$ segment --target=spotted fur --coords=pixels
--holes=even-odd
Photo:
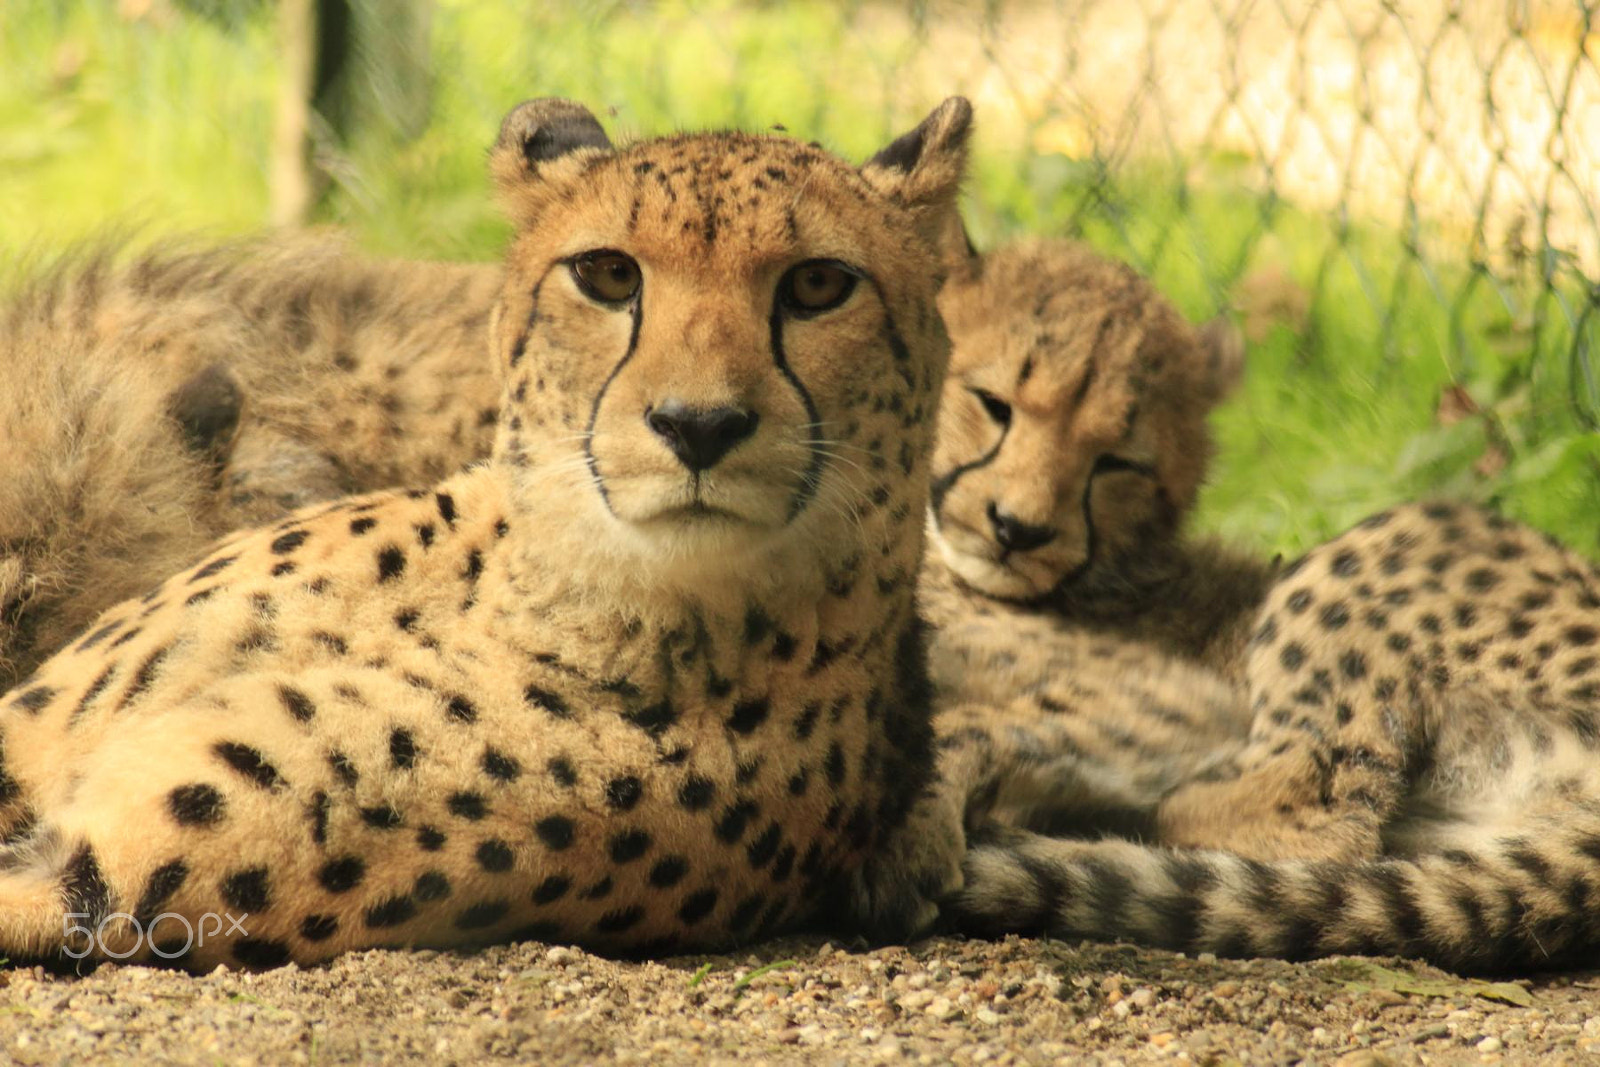
[[[1266,593],[1272,568],[1266,561],[1183,532],[1211,449],[1205,416],[1235,383],[1241,358],[1236,337],[1223,322],[1196,331],[1148,282],[1126,267],[1067,241],[1026,241],[976,258],[955,243],[956,270],[939,298],[953,345],[935,457],[931,551],[922,571],[922,600],[935,627],[931,660],[938,698],[944,788],[960,798],[961,820],[1023,824],[1070,837],[1153,836],[1155,805],[1175,787],[1227,764],[1249,733],[1250,713],[1236,686],[1251,619]],[[1010,519],[1025,523],[1034,540],[1017,542]]]
[[[120,261],[107,250],[71,255],[21,286],[0,305],[0,432],[8,452],[0,477],[0,688],[16,683],[108,607],[193,561],[220,535],[318,500],[441,477],[488,453],[497,407],[497,378],[482,358],[489,309],[499,286],[499,267],[380,261],[361,256],[329,238],[314,236],[203,250],[164,247]]]
[[[1159,473],[1172,463],[1154,463],[1111,493],[1097,488],[1090,520],[1119,546],[1039,602],[1001,601],[962,581],[938,553],[926,560],[921,577],[923,603],[942,624],[933,636],[945,744],[944,809],[919,820],[927,837],[944,842],[930,871],[901,870],[924,897],[954,877],[952,857],[961,852],[961,796],[1020,795],[1052,783],[1056,829],[1088,835],[1144,825],[1152,798],[1219,759],[1219,745],[1242,737],[1246,723],[1219,696],[1220,682],[1163,658],[1170,653],[1197,656],[1233,646],[1218,620],[1252,594],[1261,568],[1220,547],[1175,537],[1193,493],[1167,491]],[[241,341],[195,376],[203,385],[225,365],[229,382],[249,379],[253,402],[242,405],[240,442],[218,449],[220,503],[266,519],[292,505],[480,460],[486,443],[491,375],[440,370],[477,365],[469,349],[480,339],[499,268],[370,263],[335,249],[303,245],[275,253],[142,261],[126,273],[147,281],[134,288],[114,274],[109,298],[90,285],[80,305],[117,304],[124,337],[157,336],[144,347],[218,354],[230,334]],[[975,490],[1024,497],[1070,493],[1080,428],[1108,406],[1126,411],[1128,352],[1182,369],[1190,417],[1132,435],[1189,471],[1206,446],[1203,414],[1237,374],[1237,352],[1219,326],[1197,336],[1150,286],[1123,268],[1072,244],[1031,242],[974,260],[954,219],[946,239],[959,279],[943,290],[944,315],[956,325],[956,377],[946,386],[941,503],[966,500]],[[1019,365],[1033,388],[1082,370],[1083,363],[1123,368],[1095,378],[1121,385],[1076,396],[1074,412],[1057,390],[1029,395],[1060,410],[1021,412],[1017,434],[967,420],[977,381],[1019,399],[998,384]],[[386,448],[368,432],[356,435],[379,462],[357,456],[350,431],[381,411],[378,427],[391,437],[426,441],[430,454]],[[437,396],[381,400],[363,383],[363,369],[377,362],[390,389],[426,388]],[[877,437],[854,462],[880,473],[905,461]],[[929,917],[925,910],[909,925],[903,915],[876,914],[878,936],[908,935]],[[1005,477],[958,458],[974,448],[1001,456]],[[1182,500],[1159,530],[1150,523],[1151,500]],[[1165,414],[1177,385],[1160,376],[1151,409]],[[445,306],[424,301],[453,276]],[[56,321],[54,338],[72,338],[71,323]],[[937,523],[934,537],[949,548],[950,530]],[[820,713],[812,712],[796,726],[809,733]],[[424,525],[417,534],[427,548],[436,533]],[[298,334],[293,344],[278,338],[271,327]],[[178,314],[148,302],[159,294]],[[905,893],[885,893],[891,911]]]
[[[1340,952],[1413,955],[1467,971],[1528,970],[1590,962],[1600,947],[1600,794],[1600,567],[1526,528],[1471,506],[1439,503],[1396,507],[1322,546],[1282,572],[1260,611],[1247,653],[1245,675],[1253,721],[1244,750],[1162,798],[1148,817],[1157,848],[1122,842],[1071,842],[1040,834],[1025,818],[980,829],[967,862],[965,887],[951,902],[954,920],[968,931],[1037,930],[1061,936],[1127,939],[1189,951],[1302,958]]]
[[[842,903],[833,920],[926,912],[939,886],[898,880],[892,864],[935,847],[906,824],[932,773],[927,676],[912,583],[922,548],[931,428],[948,349],[934,300],[941,275],[933,245],[952,220],[971,110],[956,98],[858,170],[813,147],[770,135],[688,134],[612,148],[592,116],[572,103],[534,100],[508,115],[490,165],[516,231],[489,331],[503,396],[491,461],[426,489],[355,497],[231,537],[143,597],[117,605],[1,702],[10,842],[0,860],[0,950],[13,958],[57,952],[69,910],[108,920],[93,950],[118,951],[135,940],[127,919],[247,912],[244,930],[188,947],[186,966],[265,966],[377,945],[453,945],[516,937],[563,939],[618,953],[728,945],[794,924],[826,900]],[[693,462],[651,413],[741,410],[745,435],[713,462]],[[820,261],[854,279],[837,305],[813,312],[780,295],[798,265]],[[629,299],[600,299],[578,267],[598,252],[631,257],[642,281]],[[897,461],[879,470],[845,461],[877,446]],[[931,865],[956,870],[959,850]]]

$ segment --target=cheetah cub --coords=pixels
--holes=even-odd
[[[1250,621],[1268,586],[1271,564],[1183,532],[1211,451],[1206,415],[1234,387],[1243,359],[1236,334],[1223,322],[1192,328],[1145,277],[1076,243],[1027,240],[978,257],[957,239],[946,246],[955,265],[939,301],[953,344],[934,462],[930,553],[923,569],[923,602],[935,626],[931,659],[947,787],[967,792],[966,822],[989,820],[1075,837],[1156,836],[1155,807],[1175,786],[1226,766],[1249,732],[1250,712],[1236,685]]]
[[[1410,504],[1377,516],[1276,574],[1265,564],[1174,537],[1208,453],[1202,416],[1232,375],[1214,342],[1185,343],[1186,330],[1156,299],[1126,303],[1140,283],[1124,270],[1082,259],[1043,294],[1026,285],[1047,272],[1040,258],[1002,255],[978,272],[957,273],[940,297],[954,345],[934,471],[935,540],[956,582],[931,589],[942,771],[973,842],[962,890],[944,903],[957,929],[1132,940],[1184,950],[1297,958],[1339,952],[1416,955],[1462,970],[1532,969],[1592,960],[1600,941],[1588,901],[1600,868],[1600,570],[1536,532],[1466,505]],[[1032,414],[1023,405],[1062,336],[1086,353]],[[1081,313],[1049,322],[1050,345],[1015,328],[1030,303],[1042,310],[1076,295]],[[1007,514],[1067,516],[1020,543]],[[984,492],[956,501],[963,480],[1000,465]],[[1175,401],[1185,411],[1139,429],[1152,408]],[[1035,442],[1006,468],[1007,449],[1032,430]],[[1116,833],[1183,850],[1093,839]],[[1058,420],[1053,433],[1029,425],[1043,413]],[[1029,559],[1064,536],[1062,554]],[[992,312],[1012,293],[1017,316]],[[1138,613],[1118,618],[1118,592]],[[1099,274],[1100,286],[1065,282]],[[1095,467],[1123,476],[1102,484]]]
[[[72,951],[263,967],[373,946],[451,945],[529,936],[635,953],[731,945],[798,922],[835,886],[848,906],[881,914],[900,885],[880,865],[927,849],[906,816],[932,774],[930,708],[913,582],[923,543],[931,428],[949,346],[936,309],[938,235],[951,223],[971,111],[954,97],[859,169],[785,137],[695,133],[613,147],[591,113],[567,101],[529,101],[506,117],[490,167],[516,231],[489,331],[504,390],[491,461],[428,489],[353,498],[234,536],[141,599],[119,604],[0,703],[8,800],[0,872],[0,951],[14,958]],[[212,913],[243,919],[202,944],[185,942],[184,927]],[[853,461],[872,441],[889,462],[870,470]],[[958,870],[959,850],[929,865]]]
[[[0,689],[10,688],[107,608],[196,560],[212,541],[232,529],[280,518],[296,507],[360,491],[437,480],[488,454],[500,387],[483,353],[489,311],[499,287],[499,267],[375,260],[359,255],[334,238],[286,238],[197,250],[165,245],[118,262],[109,249],[69,255],[0,301],[0,436],[8,448],[0,479]]]
[[[1183,532],[1213,450],[1206,418],[1236,385],[1244,363],[1241,339],[1224,319],[1196,329],[1141,274],[1074,242],[1032,238],[981,256],[959,256],[939,301],[952,341],[951,372],[944,391],[931,497],[932,547],[927,575],[930,619],[942,626],[994,614],[1006,617],[1033,614],[1116,637],[1143,641],[1216,668],[1232,669],[1272,571],[1267,562]]]

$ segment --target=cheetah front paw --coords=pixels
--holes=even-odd
[[[847,913],[862,936],[874,943],[907,942],[930,931],[940,914],[940,902],[962,888],[966,839],[961,808],[944,790],[936,790],[914,804],[903,826],[848,878],[845,889]]]

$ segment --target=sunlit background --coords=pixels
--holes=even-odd
[[[493,259],[506,233],[485,194],[484,151],[506,109],[528,95],[570,95],[605,117],[614,137],[702,126],[774,127],[860,158],[954,91],[973,98],[980,125],[967,216],[983,248],[1024,232],[1080,237],[1150,273],[1191,318],[1233,313],[1251,343],[1245,388],[1215,419],[1221,450],[1202,508],[1203,527],[1291,553],[1396,500],[1435,492],[1489,501],[1600,556],[1600,222],[1600,34],[1580,0],[1090,0],[893,3],[561,3],[556,0],[104,0],[0,2],[0,258],[23,258],[117,226],[150,241],[170,232],[245,234],[275,224],[338,224],[374,251],[412,256]]]

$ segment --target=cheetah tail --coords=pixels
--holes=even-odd
[[[1547,969],[1594,958],[1600,951],[1600,815],[1573,816],[1560,822],[1542,821],[1522,834],[1494,838],[1472,849],[1454,849],[1407,859],[1384,858],[1358,862],[1291,860],[1259,862],[1228,853],[1172,850],[1117,840],[1071,841],[1010,829],[985,830],[975,836],[965,864],[966,886],[945,903],[946,922],[961,932],[985,937],[1011,933],[1133,942],[1166,949],[1231,957],[1311,958],[1339,954],[1414,956],[1462,973],[1500,973]]]

